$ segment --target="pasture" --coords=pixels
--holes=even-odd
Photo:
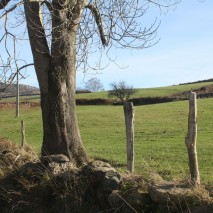
[[[135,158],[136,173],[144,174],[156,172],[166,179],[186,179],[188,175],[188,158],[186,148],[184,142],[187,131],[188,107],[188,101],[180,101],[176,102],[135,107]],[[123,110],[121,106],[77,106],[78,119],[82,138],[86,149],[89,155],[93,158],[107,160],[119,169],[124,171],[126,167],[126,141]],[[42,138],[42,133],[41,112],[39,107],[30,108],[22,105],[19,119],[15,118],[15,109],[11,107],[0,108],[0,138],[7,138],[17,143],[21,142],[20,124],[22,119],[25,121],[26,129],[26,137],[27,143],[31,144],[39,154]],[[213,148],[213,98],[207,99],[198,99],[198,157],[201,176],[201,181],[209,184],[213,176],[212,163],[213,165],[213,158],[212,154]]]

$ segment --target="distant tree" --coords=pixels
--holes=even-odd
[[[129,101],[127,100],[129,99],[131,95],[132,95],[137,91],[132,87],[134,86],[128,85],[125,81],[121,81],[119,82],[113,82],[110,84],[111,90],[109,90],[108,95],[109,97],[113,97],[113,96],[118,98],[119,99],[123,102]]]
[[[98,78],[95,77],[90,79],[85,83],[85,89],[86,89],[92,92],[97,92],[103,90],[104,90],[103,84],[102,84]]]

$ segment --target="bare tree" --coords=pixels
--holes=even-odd
[[[103,90],[104,90],[103,84],[99,81],[101,80],[99,79],[95,77],[96,78],[92,78],[88,80],[85,84],[85,88],[90,91],[93,92],[97,92]]]
[[[121,82],[116,83],[118,82],[113,82],[110,84],[111,88],[112,89],[108,91],[108,95],[109,97],[113,97],[113,96],[119,99],[123,102],[129,101],[127,100],[129,99],[131,95],[133,95],[136,91],[136,90],[132,88],[134,87],[129,85],[124,81],[119,81]]]
[[[146,12],[150,4],[166,8],[168,4],[168,0],[155,1],[145,0],[111,0],[107,1],[103,0],[63,0],[0,0],[0,45],[5,51],[0,57],[1,79],[5,79],[12,80],[19,71],[19,66],[26,66],[30,63],[18,58],[19,54],[17,47],[18,44],[29,39],[33,57],[34,65],[41,93],[41,104],[43,123],[43,136],[42,155],[53,154],[65,154],[73,161],[78,164],[85,162],[87,158],[80,135],[76,113],[75,95],[76,83],[76,68],[85,70],[92,67],[87,58],[93,53],[97,55],[97,51],[108,56],[109,50],[112,47],[143,49],[152,45],[159,25],[155,22],[149,27],[142,26],[141,18]],[[28,35],[25,34],[25,25],[26,23]],[[171,5],[178,0],[170,0]],[[158,2],[166,3],[167,5],[163,5]],[[11,71],[11,75],[7,74]]]

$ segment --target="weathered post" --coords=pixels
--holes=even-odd
[[[23,119],[21,122],[21,131],[22,139],[21,144],[21,148],[23,148],[26,142],[25,137],[25,125]]]
[[[131,102],[124,102],[123,105],[125,118],[126,132],[126,139],[127,145],[126,143],[127,149],[127,168],[132,174],[134,171],[134,112],[133,103]]]
[[[198,166],[197,152],[196,148],[197,138],[197,104],[196,93],[191,91],[189,95],[189,107],[188,126],[188,131],[187,135],[185,139],[185,143],[188,151],[189,162],[189,166],[191,178],[191,181],[193,185],[199,185],[200,183],[200,176]]]

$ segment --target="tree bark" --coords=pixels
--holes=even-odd
[[[79,20],[81,13],[81,9],[79,4],[73,5],[72,8],[69,4],[69,8],[62,8],[62,3],[60,3],[57,1],[53,1],[52,22],[52,34],[51,55],[50,53],[39,13],[39,2],[33,2],[25,3],[25,10],[29,36],[38,80],[41,92],[41,104],[43,124],[43,134],[42,155],[63,154],[67,156],[78,165],[84,163],[87,159],[81,138],[77,120],[75,99],[76,77],[76,33],[78,28]]]

